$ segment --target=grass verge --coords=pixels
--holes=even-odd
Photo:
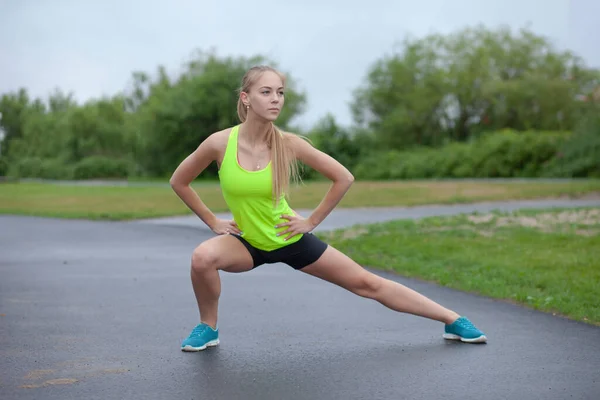
[[[600,326],[600,208],[524,211],[510,213],[477,214],[393,222],[355,227],[319,235],[363,265],[397,272],[405,276],[422,279],[453,288],[513,302],[546,312],[550,312]]]
[[[163,185],[156,184],[124,186],[105,186],[58,184],[24,182],[0,184],[0,214],[30,215],[69,218],[106,219],[114,220],[182,215],[191,213],[174,193],[165,181]],[[566,196],[577,197],[594,193],[600,195],[600,179],[568,182],[526,181],[498,182],[464,181],[418,181],[356,182],[341,202],[340,207],[362,207],[411,206],[427,204],[443,204],[498,200],[534,199]],[[289,203],[296,209],[313,208],[318,205],[330,186],[328,182],[309,182],[293,190]],[[225,211],[226,207],[218,183],[202,181],[193,185],[205,203],[215,212]]]

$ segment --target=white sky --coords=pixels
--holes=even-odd
[[[407,34],[418,37],[434,32],[448,33],[481,23],[493,28],[502,24],[519,28],[527,25],[537,33],[548,37],[561,49],[569,48],[584,58],[588,65],[600,67],[600,45],[592,44],[600,38],[600,24],[593,23],[600,13],[600,0],[372,0],[367,2],[352,0],[251,1],[231,0],[213,1],[197,0],[0,0],[0,94],[26,86],[32,96],[45,98],[55,87],[71,93],[80,101],[105,94],[110,95],[129,87],[132,71],[139,70],[154,73],[161,64],[174,71],[198,49],[205,50],[215,49],[220,56],[264,54],[277,61],[281,68],[292,75],[307,94],[307,110],[296,122],[307,128],[329,111],[344,125],[352,123],[348,105],[352,90],[361,84],[371,64],[386,53]]]

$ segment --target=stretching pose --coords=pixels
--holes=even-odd
[[[282,262],[295,269],[333,283],[360,296],[378,301],[390,309],[439,321],[445,324],[444,338],[472,342],[485,342],[487,337],[467,319],[407,287],[369,272],[347,256],[319,239],[311,233],[330,213],[352,185],[354,177],[344,166],[297,135],[281,132],[274,124],[284,104],[285,77],[270,66],[252,67],[243,77],[237,109],[241,124],[213,133],[177,167],[170,180],[171,187],[182,200],[217,236],[203,242],[194,250],[191,259],[191,279],[200,314],[200,322],[182,343],[181,348],[185,351],[197,351],[219,344],[217,321],[218,305],[221,288],[219,270],[230,272],[244,272],[266,263]],[[286,200],[290,179],[298,177],[297,161],[307,164],[334,182],[323,200],[308,218],[303,218],[290,208]],[[234,220],[219,219],[210,211],[189,184],[213,161],[217,162],[222,193]]]

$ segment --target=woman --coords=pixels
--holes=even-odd
[[[284,262],[295,269],[338,285],[362,297],[373,299],[394,310],[437,320],[445,324],[444,338],[472,342],[486,342],[486,336],[471,324],[469,320],[402,285],[369,272],[344,254],[320,240],[311,233],[335,207],[353,183],[354,177],[345,167],[298,136],[280,131],[273,125],[284,104],[285,77],[273,68],[262,66],[251,68],[243,78],[238,101],[238,115],[242,124],[212,134],[177,167],[170,181],[172,188],[187,206],[218,235],[202,243],[193,251],[191,263],[191,279],[200,314],[200,322],[181,345],[183,351],[197,351],[219,344],[217,318],[220,283],[219,270],[230,272],[244,272],[266,263]],[[302,162],[318,171],[331,180],[333,184],[323,200],[309,217],[305,219],[293,211],[286,201],[285,196],[291,178],[298,178],[297,161]],[[219,219],[210,211],[189,184],[213,161],[217,162],[222,193],[234,218],[230,221]]]

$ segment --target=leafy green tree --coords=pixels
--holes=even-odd
[[[148,93],[147,97],[138,96],[137,134],[140,148],[139,161],[151,175],[164,176],[170,174],[182,160],[212,133],[238,123],[237,111],[238,89],[244,74],[251,66],[262,63],[275,64],[260,57],[246,58],[219,58],[213,54],[201,54],[185,66],[184,72],[175,79],[169,80],[161,74],[157,82],[146,81],[146,90],[141,89],[137,93]],[[294,116],[302,112],[305,101],[305,95],[295,90],[293,79],[287,75],[286,104],[277,122],[284,130]],[[208,170],[208,174],[216,175],[216,166],[212,165]]]
[[[23,88],[15,93],[4,93],[0,99],[0,112],[2,116],[0,120],[0,126],[4,133],[4,137],[2,145],[2,152],[4,155],[9,154],[10,144],[14,139],[23,138],[23,127],[25,123],[28,110],[32,107],[31,100],[26,89]]]
[[[378,60],[369,71],[364,85],[356,89],[352,109],[355,122],[361,127],[373,130],[383,144],[392,148],[399,148],[416,145],[439,145],[455,140],[464,141],[481,132],[508,128],[519,130],[570,130],[581,115],[581,102],[577,99],[595,88],[600,82],[597,70],[586,68],[581,59],[571,53],[557,51],[548,40],[522,28],[517,34],[506,28],[491,30],[482,27],[468,28],[446,36],[437,34],[418,39],[406,39],[396,53]]]
[[[316,123],[307,136],[311,141],[315,147],[331,156],[349,169],[353,168],[357,161],[362,149],[359,147],[359,143],[353,139],[349,130],[341,127],[337,123],[334,116],[330,112]]]

